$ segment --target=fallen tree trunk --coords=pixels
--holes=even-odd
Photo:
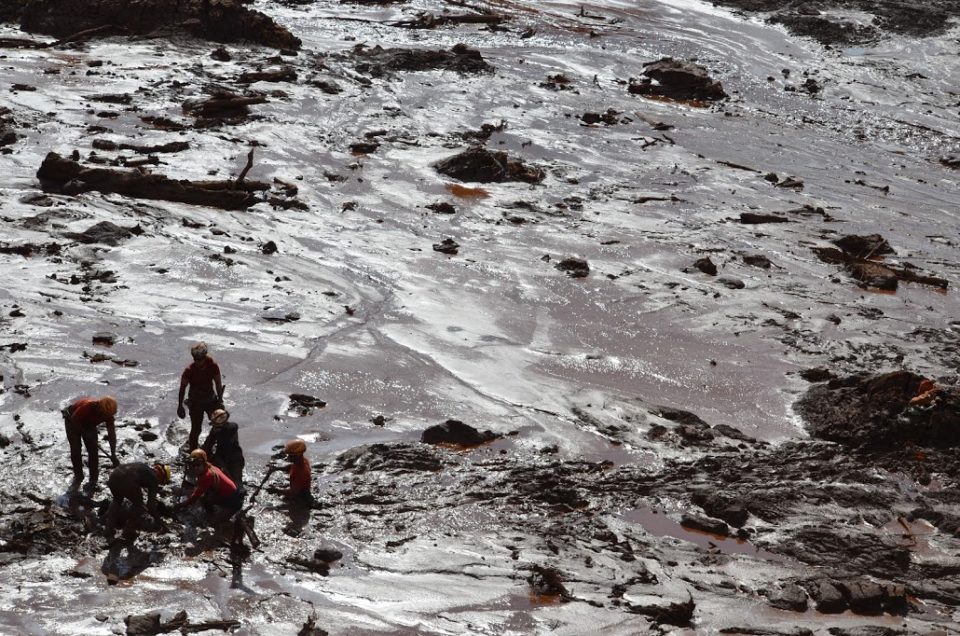
[[[134,170],[115,170],[103,168],[86,168],[75,161],[51,152],[47,155],[37,173],[45,191],[71,195],[89,191],[105,193],[115,193],[134,198],[171,201],[196,205],[203,205],[228,210],[248,208],[258,201],[252,193],[241,189],[232,189],[234,182],[228,182],[224,185],[218,182],[194,182],[187,180],[175,180],[161,175],[149,174]]]

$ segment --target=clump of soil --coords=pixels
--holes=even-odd
[[[356,71],[376,77],[386,77],[392,72],[403,72],[441,70],[448,70],[464,74],[493,72],[493,67],[486,62],[480,52],[462,44],[457,44],[448,51],[395,48],[385,49],[378,45],[372,48],[368,48],[361,44],[353,48],[352,55],[357,61]]]
[[[644,79],[630,83],[628,89],[630,93],[651,96],[685,100],[720,100],[727,97],[720,82],[713,80],[708,74],[706,68],[692,62],[675,60],[668,57],[644,65]]]
[[[112,27],[126,32],[140,34],[152,33],[159,29],[185,30],[194,36],[222,42],[248,41],[281,49],[299,49],[301,42],[286,29],[261,12],[244,7],[239,0],[221,0],[215,3],[198,0],[141,0],[134,2],[119,0],[30,0],[24,4],[21,14],[21,28],[27,31],[47,34],[63,38],[94,29]]]
[[[491,151],[481,147],[473,147],[457,155],[441,160],[435,164],[436,170],[443,175],[466,182],[476,182],[483,183],[513,181],[532,183],[539,183],[546,176],[542,169],[524,164],[521,160],[513,158],[503,151]]]
[[[796,410],[804,418],[812,436],[852,446],[892,449],[902,446],[906,442],[923,446],[942,447],[960,442],[960,399],[953,390],[942,390],[929,410],[909,408],[911,399],[917,396],[923,377],[908,371],[896,371],[876,376],[856,375],[813,386],[796,405]]]

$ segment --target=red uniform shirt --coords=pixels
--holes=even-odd
[[[102,423],[112,421],[112,417],[104,413],[99,404],[99,400],[93,398],[85,397],[77,400],[72,406],[71,422],[76,426],[85,427],[95,427]]]
[[[193,503],[211,489],[217,497],[222,499],[231,496],[237,491],[237,487],[233,481],[219,468],[209,464],[207,471],[199,477],[195,489],[186,502],[188,505]]]
[[[207,358],[202,366],[194,362],[187,366],[183,371],[181,381],[186,382],[189,386],[189,397],[196,399],[202,399],[213,398],[216,396],[215,379],[220,377],[220,369],[217,363],[211,358]]]
[[[309,462],[305,457],[301,457],[301,461],[291,463],[288,473],[289,477],[290,495],[297,495],[310,492],[311,480],[311,467]]]

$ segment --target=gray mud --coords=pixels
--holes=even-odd
[[[248,5],[303,44],[299,51],[270,48],[163,25],[63,38],[72,29],[22,31],[16,21],[0,28],[4,101],[0,108],[0,362],[0,633],[106,634],[209,629],[249,634],[925,634],[958,633],[960,588],[956,370],[960,362],[956,85],[960,78],[952,2],[926,3],[908,18],[898,3],[723,3],[751,14],[689,0],[568,2],[298,2],[263,0]],[[123,460],[174,462],[189,426],[175,417],[177,383],[192,341],[205,339],[224,371],[228,403],[246,453],[246,487],[253,493],[282,441],[303,436],[314,468],[314,506],[290,511],[265,489],[252,509],[262,547],[247,554],[225,546],[229,528],[205,529],[196,515],[165,516],[166,531],[142,531],[133,544],[108,546],[101,536],[103,489],[90,502],[66,495],[71,469],[58,408],[77,395],[114,393],[120,400],[119,451]],[[859,35],[816,43],[778,15],[849,22]],[[63,158],[70,174],[52,187],[36,176],[49,152]],[[908,404],[925,377],[944,389],[931,408]],[[0,19],[20,20],[10,3],[0,2]]]

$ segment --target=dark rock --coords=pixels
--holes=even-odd
[[[768,269],[773,265],[769,258],[763,255],[744,255],[743,258],[744,263],[758,268]]]
[[[878,31],[874,27],[818,15],[790,14],[776,14],[770,18],[770,22],[781,24],[794,34],[813,38],[823,44],[863,44],[877,39]]]
[[[450,419],[443,423],[430,427],[423,432],[421,438],[421,443],[432,444],[453,444],[463,446],[476,446],[503,436],[488,430],[482,432],[458,420]]]
[[[143,234],[143,229],[138,225],[130,228],[122,227],[108,221],[102,221],[90,227],[86,230],[80,233],[68,232],[63,234],[66,237],[87,244],[100,243],[111,245],[117,245],[123,240],[132,236]]]
[[[833,379],[836,377],[834,373],[825,367],[817,367],[803,370],[799,372],[799,376],[806,381],[813,383],[825,382]]]
[[[722,536],[729,536],[729,526],[723,521],[685,512],[681,517],[680,525],[687,528]]]
[[[584,259],[573,257],[568,257],[555,264],[555,268],[564,272],[572,278],[580,278],[588,276],[590,272],[590,268],[588,262]]]
[[[686,602],[671,602],[666,604],[648,605],[637,605],[629,603],[625,605],[627,611],[647,616],[651,618],[655,624],[664,624],[684,627],[690,624],[696,606],[691,596]]]
[[[850,627],[830,627],[827,631],[832,636],[906,636],[908,632],[884,626],[876,625],[862,625]],[[931,636],[939,633],[936,631],[927,632]],[[942,634],[946,635],[945,630]]]
[[[848,606],[847,601],[842,591],[830,581],[826,580],[820,580],[812,584],[810,591],[811,595],[815,602],[817,611],[829,614],[840,613],[846,610]]]
[[[509,157],[505,151],[490,151],[481,147],[473,147],[461,153],[442,160],[435,164],[435,169],[443,175],[466,182],[477,182],[482,183],[516,181],[531,183],[540,183],[546,175],[542,169],[526,165],[520,160]]]
[[[324,561],[313,558],[307,559],[295,556],[288,556],[285,561],[304,570],[323,576],[328,576],[330,571],[330,564]]]
[[[545,596],[558,596],[562,601],[570,600],[572,597],[563,584],[563,578],[561,574],[557,569],[550,567],[544,567],[534,564],[531,568],[531,573],[527,580],[534,594]]]
[[[117,337],[116,334],[109,332],[103,331],[93,334],[92,339],[93,345],[110,346],[115,345]]]
[[[221,46],[212,51],[210,57],[213,59],[218,61],[227,62],[231,60],[231,56],[225,47]]]
[[[158,440],[158,435],[151,431],[141,431],[139,435],[142,440],[146,442],[150,442]]]
[[[460,245],[454,240],[450,238],[446,238],[439,243],[433,244],[432,248],[434,251],[450,255],[454,255],[458,254]]]
[[[425,207],[436,213],[441,214],[455,214],[456,210],[455,206],[447,202],[437,202],[435,203],[426,205]]]
[[[706,100],[710,101],[723,99],[727,96],[720,83],[709,77],[706,68],[692,62],[675,60],[668,57],[644,65],[644,73],[647,77],[637,82],[631,82],[628,88],[629,92],[635,94],[665,97],[673,99],[694,100]]]
[[[723,521],[735,527],[742,527],[747,521],[749,517],[749,512],[744,506],[734,500],[712,488],[701,488],[691,491],[691,501],[702,508],[707,514]]]
[[[266,255],[271,255],[278,252],[277,244],[271,240],[261,246],[261,252]]]
[[[906,614],[908,605],[903,587],[891,584],[882,584],[864,579],[840,582],[836,585],[842,590],[848,601],[850,609],[856,613],[871,615],[879,615],[886,611],[892,614]]]
[[[124,620],[127,627],[126,636],[154,636],[161,633],[161,616],[158,612],[153,614],[135,615],[128,615]]]
[[[736,290],[745,288],[745,283],[741,280],[736,278],[730,277],[719,277],[716,282],[722,285],[727,288]]]
[[[370,154],[376,151],[379,147],[379,143],[365,142],[351,143],[349,147],[352,153],[357,154]]]
[[[709,428],[709,424],[707,423],[694,413],[680,409],[666,406],[658,406],[654,412],[657,416],[670,421],[691,426],[698,427]]]
[[[695,261],[692,266],[693,268],[711,276],[715,276],[718,271],[717,267],[709,257],[704,257]]]
[[[344,554],[336,548],[321,548],[316,550],[313,556],[316,560],[330,563],[341,560]]]
[[[720,424],[711,429],[718,434],[739,441],[751,443],[757,443],[756,439],[747,435],[738,429],[734,427],[724,424]]]
[[[24,6],[21,18],[21,29],[64,38],[86,30],[103,29],[102,35],[114,35],[119,32],[146,34],[162,29],[186,31],[197,37],[226,42],[248,41],[283,49],[299,49],[300,40],[263,13],[246,8],[239,0],[221,0],[215,4],[200,0],[139,0],[134,3],[123,0],[33,0]]]
[[[740,214],[740,223],[745,224],[756,224],[779,223],[787,223],[791,222],[789,218],[774,214],[744,212]]]
[[[855,258],[864,259],[881,256],[889,254],[894,254],[894,251],[885,238],[878,234],[864,236],[856,235],[848,235],[831,242],[836,245],[848,255]]]
[[[581,121],[589,125],[603,124],[608,125],[615,125],[620,123],[620,117],[621,113],[613,109],[608,109],[606,112],[602,113],[587,112],[580,116]]]
[[[807,610],[808,606],[807,594],[802,587],[794,583],[787,583],[777,590],[771,593],[768,597],[768,601],[771,606],[780,609],[798,612],[803,612]]]

